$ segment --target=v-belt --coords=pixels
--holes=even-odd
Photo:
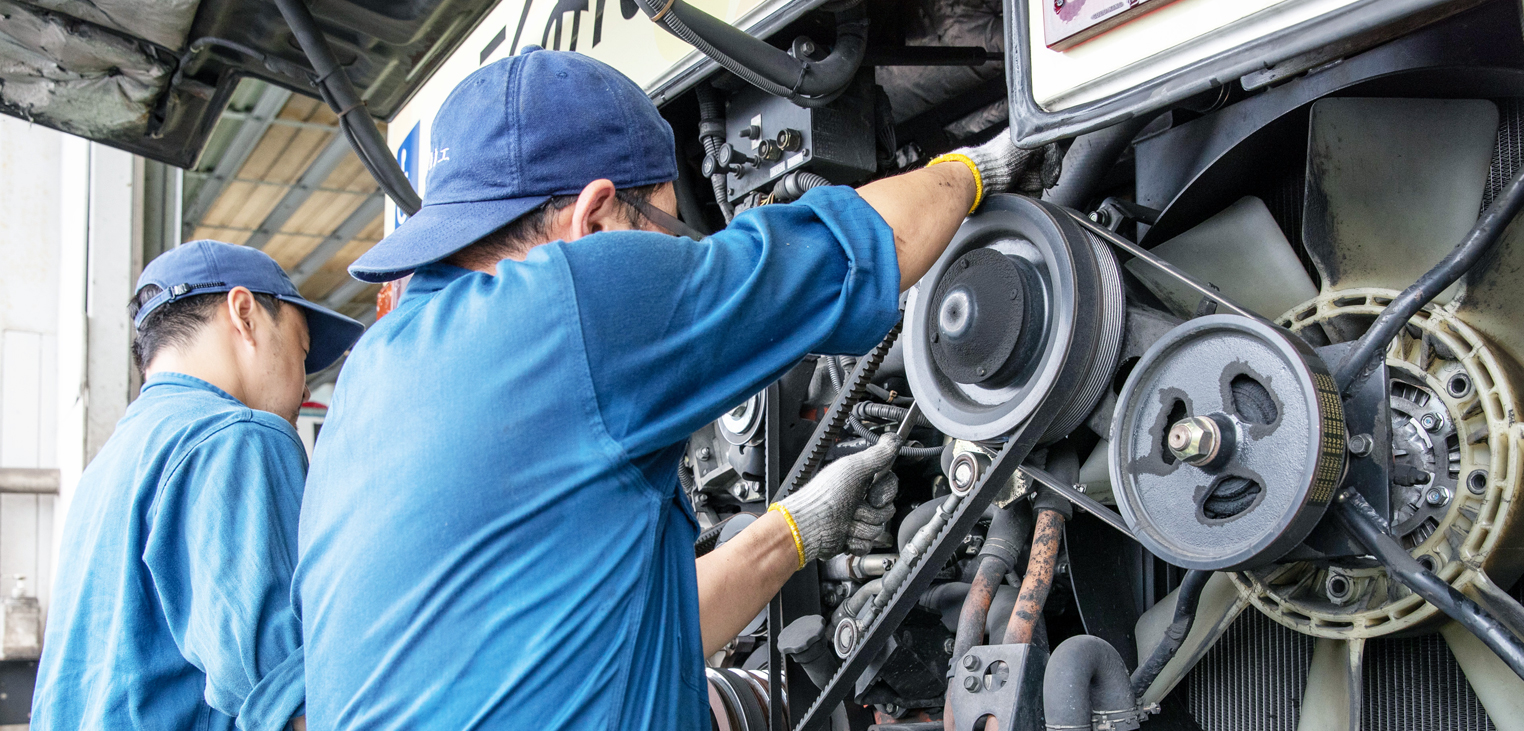
[[[964,496],[925,551],[909,567],[899,564],[906,573],[893,589],[886,580],[884,593],[893,592],[887,601],[874,600],[877,609],[837,670],[793,731],[816,731],[827,721],[835,707],[844,700],[858,678],[883,647],[989,505],[1029,455],[1056,415],[1056,408],[1080,386],[1085,370],[1067,362],[1055,382],[1029,419],[1012,432],[976,485]],[[901,330],[897,324],[880,344],[858,362],[849,379],[817,427],[775,500],[792,492],[813,477],[845,425],[852,407],[863,398],[869,383]],[[1133,243],[1067,209],[1065,210],[1078,224],[1111,245],[1124,250],[1234,312],[1257,320],[1262,318]],[[1061,491],[1070,498],[1072,490]]]
[[[856,680],[882,648],[936,576],[1000,490],[1034,448],[1056,412],[1047,406],[1070,395],[1079,385],[1084,369],[1066,367],[1031,418],[1010,435],[979,482],[962,500],[940,532],[865,630],[804,716],[795,727],[795,731],[814,731],[827,722],[833,709],[846,698]],[[873,375],[900,331],[897,326],[881,344],[859,361],[848,382],[816,430],[790,474],[783,495],[807,481],[819,467],[825,453],[846,422],[846,414],[861,399]]]

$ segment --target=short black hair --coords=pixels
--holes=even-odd
[[[187,296],[161,305],[151,311],[137,328],[131,348],[132,356],[141,376],[155,356],[165,348],[187,345],[202,327],[211,320],[217,309],[226,299],[226,292]],[[151,300],[163,291],[158,285],[149,284],[139,289],[128,305],[129,317],[135,319],[139,311]],[[274,319],[279,320],[282,301],[273,295],[262,293],[253,293],[255,299]]]
[[[446,261],[470,268],[475,265],[492,264],[512,256],[521,256],[547,238],[553,216],[560,211],[575,204],[579,194],[554,196],[534,209],[447,257]],[[651,185],[621,189],[617,191],[624,197],[646,204],[665,183]],[[639,226],[641,214],[635,207],[626,205],[626,217],[632,227]]]

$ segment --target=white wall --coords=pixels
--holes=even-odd
[[[60,202],[62,134],[7,117],[0,119],[0,401],[0,467],[58,468],[58,373],[57,352],[61,223]],[[0,592],[9,595],[16,574],[27,575],[30,588],[46,603],[51,577],[56,499],[52,496],[0,495]]]
[[[130,325],[124,309],[141,263],[133,258],[142,249],[133,191],[142,169],[132,155],[7,117],[0,117],[0,467],[58,468],[61,474],[59,496],[0,494],[0,596],[9,595],[16,574],[24,574],[46,613],[62,523],[80,472],[108,438],[125,409],[135,385],[129,354]]]

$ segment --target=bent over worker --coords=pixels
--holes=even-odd
[[[275,261],[255,249],[202,240],[170,250],[146,266],[130,308],[136,328],[133,355],[145,381],[141,392],[82,475],[68,513],[33,703],[32,729],[284,729],[292,720],[300,730],[306,686],[299,623],[291,608],[290,589],[306,455],[293,425],[307,390],[304,375],[328,367],[361,335],[362,324],[303,299]]]
[[[1005,138],[940,165],[862,187],[815,189],[794,204],[756,207],[703,241],[676,235],[673,132],[640,89],[612,68],[579,54],[530,49],[472,73],[447,98],[432,127],[433,160],[423,208],[350,268],[359,279],[382,282],[413,274],[400,303],[357,346],[339,380],[304,498],[297,583],[310,679],[308,713],[317,728],[708,729],[703,657],[729,642],[798,567],[876,535],[891,512],[892,483],[864,501],[874,474],[891,463],[899,443],[893,437],[832,467],[718,549],[695,562],[696,521],[675,474],[688,435],[779,377],[809,353],[862,354],[878,343],[898,319],[898,295],[929,269],[983,190],[1007,187],[1025,158]]]

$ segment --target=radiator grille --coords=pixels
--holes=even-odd
[[[1461,671],[1458,663],[1440,634],[1414,638],[1373,640],[1366,643],[1363,673],[1364,690],[1362,711],[1365,731],[1408,731],[1414,729],[1493,731],[1494,727]]]
[[[1256,610],[1246,610],[1186,679],[1188,708],[1203,731],[1295,731],[1315,640],[1275,623]],[[1442,638],[1437,634],[1414,638],[1370,640],[1365,646],[1362,701],[1363,731],[1495,731],[1493,726]]]
[[[1192,715],[1205,731],[1296,731],[1299,709],[1315,640],[1283,627],[1254,609],[1247,609],[1235,620],[1225,634],[1188,676],[1188,704]]]
[[[1482,205],[1483,211],[1491,203],[1504,186],[1524,163],[1524,99],[1495,99],[1499,112],[1500,122],[1494,157],[1489,170],[1488,182],[1484,194]]]

